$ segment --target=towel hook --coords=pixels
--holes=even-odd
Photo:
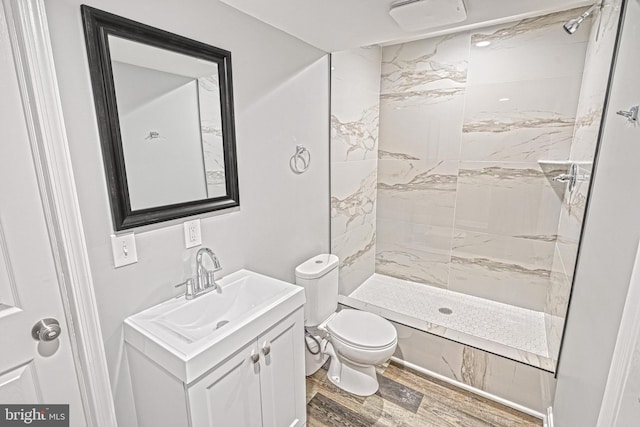
[[[295,154],[290,158],[290,167],[294,173],[299,174],[305,173],[310,164],[311,158],[310,151],[302,145],[297,145]]]

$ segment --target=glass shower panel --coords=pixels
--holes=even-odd
[[[562,26],[585,10],[575,9],[480,29],[384,46],[355,49],[332,54],[332,130],[331,153],[332,251],[340,257],[340,288],[342,304],[374,310],[390,319],[554,372],[569,298],[617,26],[618,1],[595,10],[571,36]]]

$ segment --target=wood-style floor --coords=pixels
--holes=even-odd
[[[312,376],[307,377],[307,426],[356,427],[384,426],[413,427],[444,427],[455,426],[474,427],[478,426],[515,427],[539,427],[543,425],[542,421],[535,418],[430,377],[392,363],[379,369],[378,374],[380,387],[377,393],[366,398],[349,394],[334,386],[327,378],[325,369],[321,369]]]

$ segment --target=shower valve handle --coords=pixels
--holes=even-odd
[[[637,106],[632,106],[628,111],[624,111],[624,110],[617,111],[617,114],[627,118],[631,123],[637,123],[638,121],[638,115],[640,107],[636,105]]]

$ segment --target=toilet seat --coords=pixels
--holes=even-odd
[[[397,346],[397,338],[387,345],[379,347],[366,347],[362,346],[343,340],[335,335],[331,335],[332,341],[335,344],[340,344],[340,348],[349,347],[353,351],[368,352],[372,353],[385,350],[389,348]]]
[[[397,345],[397,332],[391,323],[385,319],[375,314],[363,311],[348,309],[343,309],[327,322],[326,327],[332,338],[336,339],[347,345],[364,350],[378,350]]]

